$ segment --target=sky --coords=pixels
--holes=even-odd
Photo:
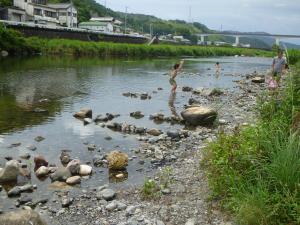
[[[157,17],[165,19],[180,19],[188,21],[204,23],[209,29],[220,30],[230,30],[246,32],[262,31],[274,34],[296,34],[300,35],[300,0],[150,0],[96,0],[100,3],[104,5],[106,1],[107,7],[118,11],[125,11],[125,7],[128,7],[128,13],[139,13],[157,16]],[[292,40],[292,42],[296,42],[300,43],[300,40]],[[191,17],[190,14],[190,8],[191,10]]]

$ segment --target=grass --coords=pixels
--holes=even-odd
[[[230,211],[233,215],[237,224],[246,225],[300,225],[300,140],[299,136],[300,118],[300,62],[293,67],[293,71],[286,82],[287,84],[282,93],[280,100],[265,93],[258,100],[259,121],[255,127],[237,128],[232,134],[228,135],[221,132],[218,137],[217,141],[210,144],[206,150],[203,164],[207,166],[208,175],[210,184],[213,190],[213,197],[220,200],[221,204],[225,209]],[[290,62],[296,62],[296,56],[299,53],[293,52],[289,55],[295,58],[290,58]]]
[[[29,44],[36,46],[40,46],[41,51],[46,54],[57,54],[59,55],[66,54],[78,56],[88,56],[111,57],[154,57],[163,56],[167,57],[182,56],[198,57],[202,56],[206,57],[213,56],[232,56],[236,55],[255,56],[269,56],[272,54],[267,51],[250,49],[238,48],[214,47],[188,46],[160,45],[155,45],[149,46],[142,44],[122,44],[116,43],[94,42],[88,42],[71,40],[57,39],[47,39],[29,38]]]

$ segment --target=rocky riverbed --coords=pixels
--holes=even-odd
[[[132,225],[137,224],[161,225],[226,224],[231,224],[230,218],[219,211],[217,202],[208,201],[210,193],[204,169],[200,166],[203,150],[209,143],[216,139],[219,131],[231,132],[238,126],[249,126],[255,122],[255,117],[256,96],[265,89],[264,78],[255,73],[237,77],[235,89],[226,89],[228,90],[184,87],[182,91],[191,93],[190,99],[186,99],[186,109],[201,106],[201,110],[195,112],[205,114],[205,125],[195,126],[194,120],[203,120],[203,117],[186,117],[184,121],[180,114],[167,117],[159,112],[149,118],[155,123],[161,123],[180,124],[167,131],[162,131],[158,129],[142,128],[125,123],[112,122],[117,115],[107,114],[103,116],[99,116],[94,120],[89,119],[91,112],[80,114],[85,123],[96,123],[113,131],[135,136],[140,144],[131,151],[132,155],[125,160],[115,160],[126,168],[126,163],[130,164],[136,161],[141,175],[146,177],[144,185],[133,185],[120,188],[116,188],[109,184],[100,187],[91,185],[80,188],[80,184],[93,178],[93,173],[98,172],[97,168],[110,167],[110,157],[102,155],[95,156],[93,162],[88,165],[75,161],[74,171],[69,169],[72,165],[72,154],[66,151],[59,156],[62,163],[67,165],[62,169],[48,163],[46,159],[40,159],[37,172],[44,176],[50,175],[53,182],[50,186],[52,195],[45,197],[35,195],[36,190],[40,187],[30,183],[30,171],[24,163],[31,155],[25,155],[10,164],[19,163],[24,179],[22,185],[18,185],[12,189],[6,185],[0,186],[0,191],[8,190],[9,195],[15,203],[16,209],[25,205],[35,209],[50,225],[63,224],[85,225],[100,224]],[[111,174],[112,180],[121,181],[127,178],[126,171],[121,167]],[[144,116],[142,112],[132,112],[131,116],[138,119]],[[87,149],[93,151],[98,147],[86,142]],[[125,93],[124,97],[141,96],[146,95]],[[5,221],[6,213],[0,216],[0,222]],[[3,174],[4,168],[0,173],[0,180],[6,178]],[[152,171],[151,176],[147,177],[146,173],[150,168]],[[43,141],[43,137],[37,137],[37,141]],[[11,147],[16,147],[21,143],[14,143]],[[142,99],[151,99],[148,95]],[[10,211],[16,210],[12,207]]]

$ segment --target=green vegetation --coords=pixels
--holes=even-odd
[[[35,51],[37,49],[28,43],[26,40],[20,33],[16,31],[11,29],[6,29],[0,22],[0,50],[5,50],[13,54],[22,54],[31,53]]]
[[[159,45],[153,45],[149,46],[145,45],[133,44],[106,43],[102,42],[88,42],[71,40],[55,39],[49,39],[29,38],[28,43],[33,46],[38,46],[41,51],[46,54],[64,55],[67,54],[77,56],[88,56],[111,57],[150,57],[165,56],[169,57],[180,56],[196,56],[200,57],[211,56],[231,56],[235,55],[256,56],[271,56],[273,53],[266,51],[240,48],[212,47],[190,46]]]
[[[207,166],[210,184],[213,189],[214,198],[221,200],[222,206],[230,211],[234,214],[237,224],[250,225],[273,225],[286,224],[293,225],[300,224],[300,141],[299,137],[300,119],[300,61],[293,69],[293,71],[287,79],[287,85],[282,92],[279,99],[266,93],[258,99],[259,105],[259,121],[255,127],[237,128],[233,134],[227,135],[221,132],[220,133],[217,141],[208,146],[203,164]],[[300,59],[297,50],[290,52],[290,62],[295,62]]]
[[[166,166],[158,172],[158,178],[157,182],[154,180],[150,179],[146,179],[141,189],[141,194],[143,198],[147,199],[160,197],[162,193],[162,190],[169,188],[169,185],[174,182],[173,181],[172,177],[173,171],[171,167],[167,166]]]
[[[146,179],[144,182],[144,183],[141,190],[141,194],[143,198],[147,199],[154,198],[159,196],[159,188],[155,181],[151,179]]]

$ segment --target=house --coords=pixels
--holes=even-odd
[[[122,22],[118,20],[113,17],[94,17],[90,19],[90,22],[96,22],[111,23],[113,26],[113,32],[120,33],[121,31],[121,27],[123,23]]]
[[[50,26],[60,26],[73,27],[77,27],[77,11],[72,3],[56,4],[48,4],[48,0],[13,0],[13,7],[7,8],[8,12],[6,18],[8,20],[22,22],[32,22],[38,24],[42,24]]]
[[[0,19],[3,20],[7,20],[17,22],[25,22],[25,11],[16,7],[8,7],[6,8],[0,8]]]
[[[78,27],[82,29],[93,30],[95,31],[106,32],[112,33],[114,30],[113,24],[109,22],[102,22],[94,21],[90,21],[88,22],[81,22]]]
[[[59,4],[48,4],[49,7],[56,9],[57,13],[57,15],[60,25],[68,27],[77,27],[78,20],[77,19],[77,11],[73,4],[71,3],[63,3]]]

